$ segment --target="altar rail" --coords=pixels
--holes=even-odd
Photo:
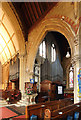
[[[66,106],[73,104],[73,99],[67,98],[65,99],[57,100],[53,101],[49,101],[42,103],[40,103],[32,105],[26,106],[26,118],[30,118],[32,115],[36,115],[39,119],[44,118],[44,113],[45,109],[48,109],[52,111],[58,109],[59,109]]]
[[[55,120],[69,120],[69,117],[72,118],[70,120],[76,120],[74,119],[79,120],[80,120],[81,116],[81,102],[79,103],[70,105],[56,110],[53,110],[53,111],[49,109],[45,109],[44,116],[44,120],[52,120],[50,119]],[[77,115],[75,115],[76,113]],[[78,113],[79,114],[77,114],[77,113]]]

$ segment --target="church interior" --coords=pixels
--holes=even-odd
[[[45,120],[49,118],[49,120],[53,119],[56,120],[73,120],[76,118],[80,120],[81,116],[81,2],[77,0],[78,1],[64,2],[60,2],[59,0],[55,2],[53,1],[47,2],[49,1],[40,2],[42,1],[31,2],[33,1],[21,2],[0,2],[0,119],[3,120],[27,119],[33,120],[33,119],[37,120],[40,119]]]

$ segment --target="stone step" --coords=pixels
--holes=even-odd
[[[20,103],[22,102],[17,102],[18,105],[22,104]]]
[[[0,105],[7,105],[8,103],[7,102],[3,103],[1,101]]]
[[[0,103],[0,105],[7,105],[7,103]]]
[[[6,100],[0,100],[0,103],[7,103]]]
[[[0,107],[3,107],[7,105],[8,103],[7,104],[6,100],[2,99],[2,101],[0,98]]]

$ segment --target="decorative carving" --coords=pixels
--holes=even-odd
[[[74,38],[74,42],[75,46],[78,46],[79,44],[79,36],[77,34]]]
[[[77,21],[79,22],[76,23],[70,18],[66,16],[59,15],[55,15],[54,18],[57,18],[62,20],[68,23],[72,28],[76,35],[79,28],[79,25],[81,21],[81,17],[80,16],[78,20]]]
[[[80,55],[75,55],[77,56],[72,57],[71,62],[74,67],[77,63],[77,62],[81,62],[81,58]]]

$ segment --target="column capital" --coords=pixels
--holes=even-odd
[[[24,52],[23,54],[19,54],[18,58],[20,58],[18,59],[24,58],[25,54]]]
[[[77,46],[79,45],[79,35],[76,35],[74,38],[74,45]]]
[[[77,56],[73,56],[71,59],[71,62],[74,67],[78,62],[81,62],[81,55],[75,55]]]

